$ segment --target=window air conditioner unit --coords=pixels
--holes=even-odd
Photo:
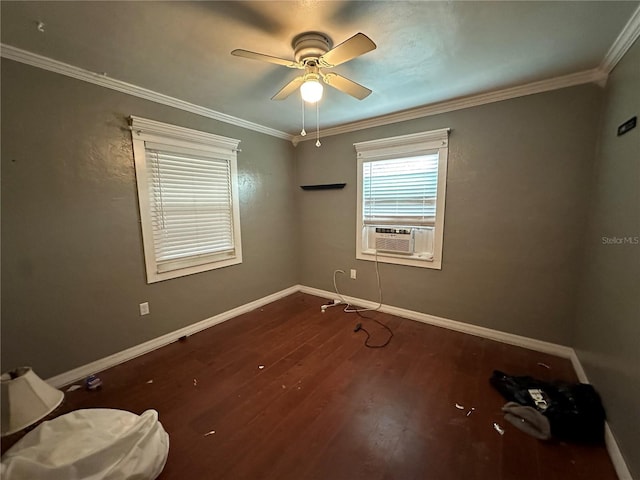
[[[414,235],[412,229],[402,228],[376,227],[374,236],[375,242],[375,250],[382,251],[393,253],[406,254],[414,254]]]

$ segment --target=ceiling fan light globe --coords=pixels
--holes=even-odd
[[[312,79],[306,81],[300,86],[300,90],[301,96],[304,101],[308,103],[315,103],[322,98],[323,90],[323,86],[318,80]]]

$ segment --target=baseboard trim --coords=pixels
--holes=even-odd
[[[162,347],[177,340],[181,337],[191,335],[238,316],[295,293],[300,290],[299,284],[269,295],[185,327],[179,329],[143,343],[55,376],[47,379],[48,383],[57,388],[79,380],[97,372],[102,371]]]
[[[572,348],[566,346],[534,339],[518,335],[448,319],[389,305],[383,304],[379,310],[386,313],[455,331],[493,340],[512,345],[518,346],[540,352],[552,354],[564,358],[571,359],[575,354]],[[304,286],[300,286],[302,292],[321,297],[331,299],[335,298],[337,293]],[[346,301],[367,308],[376,308],[379,303],[345,295],[341,295]]]
[[[385,313],[460,332],[493,340],[508,344],[558,356],[570,360],[580,382],[589,383],[586,373],[574,349],[567,346],[552,343],[478,326],[418,312],[383,304],[379,310]],[[633,480],[616,441],[608,422],[605,422],[605,444],[612,463],[620,480]],[[328,299],[338,298],[335,292],[328,291],[306,286],[300,286],[301,292]],[[365,308],[376,308],[379,303],[344,295],[340,295],[346,301]]]
[[[332,299],[336,297],[336,293],[302,285],[295,285],[288,288],[211,317],[135,346],[47,379],[48,383],[57,388],[78,380],[96,372],[104,370],[152,351],[175,341],[181,337],[191,335],[277,300],[297,292],[301,292],[319,297]],[[500,342],[570,359],[581,382],[588,383],[585,373],[573,348],[488,328],[448,319],[389,305],[383,304],[380,311],[412,320]],[[345,295],[341,295],[346,301],[367,308],[374,308],[379,305],[375,302]]]
[[[608,422],[605,422],[605,444],[609,455],[619,480],[633,480],[633,479],[620,450],[614,435]]]
[[[112,367],[162,347],[177,340],[181,337],[191,335],[295,293],[300,292],[328,299],[336,298],[336,293],[302,285],[295,285],[285,289],[164,335],[117,353],[47,379],[48,383],[57,388],[82,379],[89,375]],[[393,306],[383,304],[379,310],[385,313],[460,332],[569,359],[581,383],[590,383],[574,349],[570,347],[465,323]],[[614,435],[608,423],[605,423],[605,444],[613,465],[620,480],[633,480],[619,448]],[[367,308],[375,308],[379,303],[345,295],[341,295],[345,301]]]
[[[578,357],[576,352],[572,348],[572,353],[570,359],[578,378],[581,383],[590,383],[587,376],[585,371]]]
[[[619,480],[633,480],[630,472],[623,457],[614,435],[608,422],[605,422],[605,445]],[[581,383],[590,383],[585,371],[575,350],[572,351],[571,362]]]

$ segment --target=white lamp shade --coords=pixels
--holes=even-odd
[[[64,396],[63,392],[52,387],[37,376],[30,367],[20,367],[15,370],[1,375],[1,437],[23,430],[46,416],[59,406]]]
[[[322,98],[323,91],[323,87],[321,83],[317,80],[313,79],[308,79],[300,86],[300,90],[301,96],[304,101],[308,103],[315,103]]]

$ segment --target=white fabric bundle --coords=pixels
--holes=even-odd
[[[72,412],[41,424],[12,447],[2,458],[1,476],[5,480],[112,480],[120,479],[135,480],[153,480],[162,472],[168,455],[169,441],[168,435],[158,420],[158,413],[154,410],[148,410],[139,416],[127,411],[108,409],[84,409]]]

